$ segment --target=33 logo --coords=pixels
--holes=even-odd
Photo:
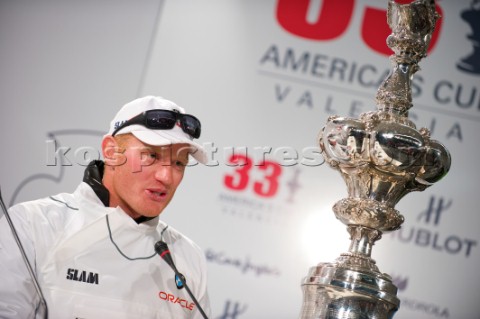
[[[303,38],[316,41],[324,41],[336,39],[343,35],[350,26],[357,0],[278,0],[277,4],[276,15],[277,20],[281,27],[290,33]],[[361,38],[368,47],[377,53],[388,56],[392,54],[392,50],[387,46],[385,40],[391,32],[386,20],[386,10],[373,7],[366,5],[363,11],[363,16],[361,22]],[[436,25],[435,32],[433,33],[428,52],[433,50],[438,40],[443,19],[438,19]],[[309,19],[309,12],[314,3],[320,1],[319,11],[315,19]],[[437,4],[436,9],[439,14],[444,15],[441,7]],[[399,3],[409,3],[413,0],[395,0]]]
[[[254,193],[262,197],[272,197],[276,195],[279,187],[279,178],[282,173],[282,167],[276,162],[266,160],[262,160],[262,162],[254,164],[251,158],[247,156],[239,154],[233,154],[228,160],[228,162],[236,167],[232,173],[224,175],[224,185],[231,190],[240,191],[246,190],[248,187],[252,187]]]

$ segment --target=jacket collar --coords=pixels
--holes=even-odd
[[[104,171],[104,162],[100,160],[95,160],[90,162],[86,168],[84,173],[83,182],[87,183],[94,191],[97,196],[102,202],[104,206],[109,207],[109,192],[107,188],[102,184],[102,180]]]
[[[108,189],[102,184],[102,180],[104,172],[105,165],[103,161],[99,160],[94,160],[89,163],[85,170],[84,175],[83,182],[87,183],[93,190],[97,196],[101,201],[105,207],[109,207],[109,200],[110,198]],[[134,220],[139,224],[152,219],[155,217],[148,217],[142,216]]]

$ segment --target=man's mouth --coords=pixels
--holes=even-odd
[[[146,192],[148,197],[153,200],[157,201],[161,201],[165,199],[167,195],[167,192],[158,190],[147,189]]]

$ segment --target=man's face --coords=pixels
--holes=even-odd
[[[111,172],[110,182],[106,185],[110,193],[110,206],[119,206],[134,219],[141,216],[152,217],[158,216],[170,202],[183,177],[185,168],[188,162],[188,149],[186,144],[175,144],[167,146],[152,146],[144,143],[132,136],[121,138],[119,145],[123,152],[115,154],[120,159]]]

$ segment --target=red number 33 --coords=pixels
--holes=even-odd
[[[253,191],[258,195],[264,197],[272,197],[277,193],[279,184],[278,179],[281,174],[282,170],[281,166],[278,163],[270,161],[264,161],[261,165],[255,166],[258,170],[263,171],[263,175],[261,179],[253,181]],[[229,159],[228,162],[232,164],[239,164],[232,174],[225,175],[224,180],[225,186],[233,190],[242,191],[248,187],[250,181],[252,168],[254,167],[252,161],[249,157],[237,154],[233,154]]]

